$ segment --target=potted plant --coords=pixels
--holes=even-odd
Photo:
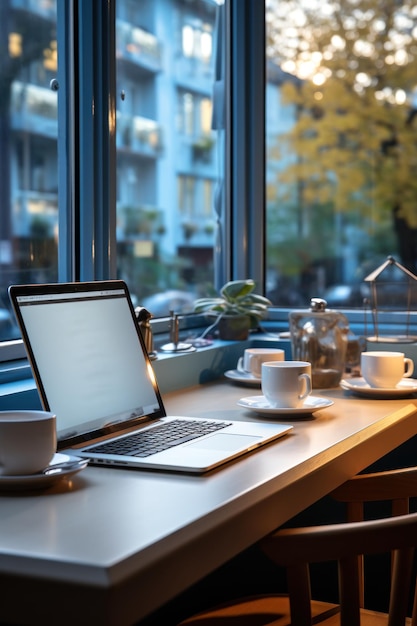
[[[221,339],[243,340],[247,338],[250,329],[257,328],[260,320],[266,317],[268,306],[272,304],[266,297],[252,293],[255,287],[255,283],[252,279],[229,281],[221,288],[218,296],[198,299],[194,302],[194,311],[217,317],[213,327],[217,326]]]

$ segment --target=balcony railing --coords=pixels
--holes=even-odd
[[[154,120],[138,116],[130,116],[117,112],[117,147],[121,148],[125,147],[133,151],[152,154],[159,153],[163,148],[163,139],[162,130],[159,124]]]
[[[116,27],[117,57],[127,59],[142,65],[146,65],[150,70],[159,71],[161,64],[161,47],[155,35],[121,20],[117,20]]]
[[[12,119],[14,128],[29,130],[36,128],[37,132],[45,135],[49,137],[57,137],[57,94],[48,89],[33,85],[15,81],[12,86],[11,109],[13,113]]]
[[[31,234],[43,232],[43,236],[51,236],[56,233],[58,226],[58,204],[57,193],[49,192],[37,192],[32,190],[26,191],[20,189],[14,199],[13,224],[13,232],[15,237],[29,237]]]

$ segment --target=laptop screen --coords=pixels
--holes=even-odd
[[[146,418],[163,416],[165,412],[160,395],[135,317],[126,285],[121,281],[107,281],[99,283],[77,283],[50,285],[12,286],[9,290],[26,345],[44,408],[56,413],[58,443],[67,445],[91,437],[93,432],[96,436],[134,425]]]

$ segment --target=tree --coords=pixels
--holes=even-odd
[[[361,227],[371,233],[383,227],[396,230],[398,247],[403,263],[415,271],[417,267],[417,9],[415,1],[407,0],[270,0],[268,4],[268,57],[291,76],[296,76],[299,80],[283,80],[281,96],[288,105],[292,104],[296,113],[294,124],[279,140],[280,151],[288,156],[285,167],[277,173],[275,184],[281,202],[289,202],[297,193],[302,195],[302,208],[306,221],[313,207],[331,205],[333,215],[340,215],[344,225],[361,222]]]

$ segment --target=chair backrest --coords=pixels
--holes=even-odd
[[[410,498],[417,497],[417,467],[411,467],[373,473],[357,475],[344,483],[330,494],[334,500],[345,503],[347,508],[347,521],[353,522],[365,520],[364,509],[366,503],[389,501],[391,505],[391,515],[404,515],[410,512]],[[364,569],[364,561],[363,556],[358,556],[358,562],[360,589],[360,606],[363,607],[365,602]]]
[[[400,515],[409,513],[409,502],[411,497],[417,497],[417,467],[413,467],[367,474],[360,474],[345,482],[330,494],[334,499],[347,504],[347,521],[360,521],[364,519],[364,506],[365,502],[391,501],[392,505],[391,509],[392,515]]]
[[[362,555],[392,552],[391,590],[388,626],[404,626],[412,585],[414,549],[417,545],[417,514],[409,514],[409,499],[417,495],[417,468],[409,468],[399,470],[359,475],[345,483],[331,494],[336,500],[348,503],[347,523],[281,530],[266,538],[262,543],[263,550],[279,565],[286,567],[291,609],[292,624],[299,626],[311,626],[309,564],[334,560],[338,562],[341,617],[341,626],[360,626],[360,609],[363,605],[363,582]],[[391,501],[393,517],[385,519],[363,521],[364,514],[363,510],[364,502]],[[412,626],[417,626],[417,604],[415,600]]]
[[[291,611],[291,623],[295,626],[311,626],[311,598],[309,572],[309,564],[334,560],[338,562],[339,579],[341,626],[360,626],[360,583],[357,562],[357,555],[382,553],[393,551],[394,555],[392,574],[392,581],[389,613],[390,617],[389,626],[404,626],[406,618],[411,587],[414,550],[417,544],[417,513],[377,520],[299,528],[283,529],[264,539],[261,546],[274,562],[287,569],[288,588]],[[416,606],[415,605],[412,626],[417,626]]]

